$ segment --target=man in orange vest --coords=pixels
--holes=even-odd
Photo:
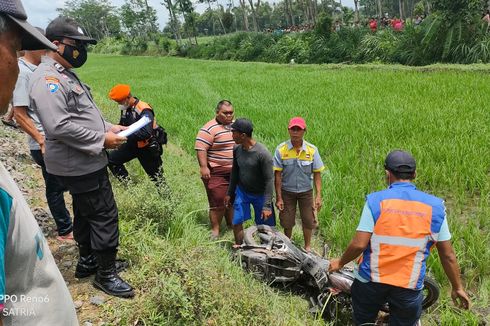
[[[369,195],[368,194],[356,234],[349,246],[340,259],[332,259],[328,272],[336,271],[362,254],[356,273],[356,278],[351,289],[354,313],[353,318],[356,325],[369,324],[374,323],[380,308],[387,301],[390,305],[390,325],[414,325],[419,320],[422,310],[421,304],[423,297],[422,289],[426,270],[426,262],[432,246],[436,246],[444,270],[452,286],[451,296],[455,304],[469,310],[471,302],[463,287],[460,276],[460,270],[450,240],[451,236],[448,227],[443,200],[418,190],[411,181],[415,178],[416,164],[414,158],[408,153],[398,149],[389,153],[385,161],[386,176],[389,188]]]
[[[133,134],[129,136],[127,142],[108,154],[109,162],[109,167],[113,174],[120,180],[129,180],[129,174],[123,164],[137,158],[145,171],[152,181],[159,185],[163,184],[163,173],[161,156],[163,152],[162,145],[162,141],[158,141],[158,134],[161,128],[157,125],[154,113],[151,106],[135,97],[131,94],[129,85],[119,84],[113,87],[109,93],[109,97],[118,103],[121,111],[121,116],[119,124],[123,126],[128,126],[146,116],[151,122]]]

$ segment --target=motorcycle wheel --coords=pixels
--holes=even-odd
[[[344,293],[339,294],[330,296],[323,311],[322,317],[327,320],[331,322],[335,325],[353,325],[352,318],[352,300],[350,296]]]
[[[438,284],[435,280],[431,278],[426,276],[424,280],[424,287],[422,291],[423,291],[424,297],[422,304],[422,309],[425,310],[431,306],[438,300],[440,293],[440,289]]]
[[[245,244],[252,246],[258,246],[263,243],[258,243],[256,238],[255,237],[259,232],[257,226],[252,226],[246,229],[245,228],[244,236],[243,240]],[[270,232],[273,232],[271,228]]]

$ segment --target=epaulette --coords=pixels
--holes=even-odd
[[[62,65],[56,62],[55,64],[54,62],[54,66],[59,73],[60,71],[60,73],[64,71],[65,69]]]

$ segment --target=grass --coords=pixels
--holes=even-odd
[[[383,159],[390,150],[401,147],[413,153],[418,163],[417,187],[446,199],[450,228],[465,282],[476,307],[472,312],[462,313],[449,304],[447,279],[435,256],[429,262],[432,273],[444,287],[440,305],[423,318],[429,324],[476,324],[489,321],[490,291],[488,262],[490,258],[490,202],[489,139],[490,117],[488,106],[490,99],[488,66],[437,66],[421,69],[411,69],[394,66],[295,66],[254,63],[219,62],[171,58],[92,56],[80,72],[82,79],[90,85],[97,101],[110,121],[117,121],[119,112],[105,95],[115,83],[130,83],[134,94],[154,106],[159,121],[169,132],[170,142],[176,146],[165,155],[165,166],[174,197],[173,201],[163,201],[151,195],[152,187],[144,188],[146,178],[132,190],[116,189],[124,230],[122,249],[134,262],[131,278],[141,291],[135,305],[122,305],[112,314],[131,321],[144,320],[146,324],[164,324],[181,320],[185,324],[264,324],[273,320],[281,324],[312,323],[304,301],[277,293],[253,281],[230,262],[227,250],[206,242],[207,237],[204,192],[199,182],[193,150],[194,137],[199,127],[212,117],[215,104],[224,97],[233,101],[237,116],[251,118],[255,125],[255,137],[272,151],[276,145],[287,138],[287,121],[296,114],[305,117],[308,125],[307,140],[317,145],[328,170],[324,175],[324,206],[320,215],[320,238],[329,243],[333,255],[341,253],[353,235],[366,193],[384,188]],[[142,173],[137,164],[132,164],[133,173]],[[230,295],[238,291],[242,295],[236,300]],[[242,302],[238,308],[234,300]]]

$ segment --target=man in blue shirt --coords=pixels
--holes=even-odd
[[[386,179],[390,188],[368,195],[361,219],[354,238],[340,259],[332,259],[329,272],[336,271],[362,254],[351,290],[354,314],[353,318],[356,325],[369,324],[374,322],[382,305],[388,302],[390,306],[390,325],[413,325],[419,320],[422,310],[423,290],[423,282],[426,270],[426,262],[432,246],[436,246],[445,272],[452,286],[451,298],[464,309],[469,309],[471,303],[462,285],[459,267],[450,240],[450,235],[446,218],[444,203],[441,199],[418,190],[412,182],[416,174],[416,164],[414,158],[408,153],[398,149],[389,153],[385,160]]]

